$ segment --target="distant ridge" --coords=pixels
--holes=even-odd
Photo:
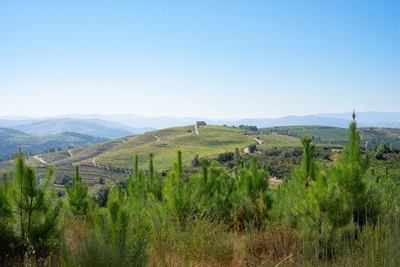
[[[226,125],[230,126],[249,125],[254,125],[260,128],[264,127],[302,125],[311,125],[330,126],[343,128],[347,128],[351,120],[351,116],[352,112],[344,113],[321,113],[313,115],[299,116],[292,115],[279,118],[253,118],[233,119],[231,118],[213,119],[202,117],[172,117],[168,116],[150,117],[131,114],[102,115],[100,114],[75,114],[56,116],[56,117],[36,119],[27,117],[15,117],[19,120],[7,120],[0,117],[0,127],[15,127],[24,124],[28,124],[40,121],[52,119],[62,119],[79,120],[87,122],[91,122],[105,127],[125,130],[131,133],[138,134],[157,129],[162,129],[171,127],[189,125],[193,124],[197,121],[206,121],[210,124],[215,125]],[[356,118],[359,127],[381,127],[400,128],[400,112],[356,112]]]
[[[29,124],[14,126],[13,128],[24,132],[30,134],[38,135],[39,134],[56,134],[66,132],[75,132],[94,136],[98,136],[112,139],[119,138],[135,134],[131,132],[123,129],[119,129],[107,127],[93,122],[75,119],[65,118],[61,118],[59,119],[52,119],[44,120],[36,122]]]
[[[400,128],[400,112],[374,112],[370,111],[366,112],[356,112],[356,119],[359,125],[366,127],[368,126],[379,127]],[[346,118],[351,118],[352,111],[345,113],[322,113],[316,115],[325,118],[337,118],[341,119]]]

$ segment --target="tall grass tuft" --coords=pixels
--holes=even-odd
[[[234,234],[227,232],[224,225],[218,222],[209,220],[208,218],[191,218],[181,222],[171,219],[167,220],[162,226],[156,228],[153,238],[153,254],[150,263],[154,266],[233,266],[234,252]]]
[[[257,231],[246,236],[244,244],[245,252],[245,257],[247,265],[254,266],[274,266],[278,264],[281,266],[296,266],[300,260],[303,248],[303,242],[298,231],[284,225],[270,224],[262,231]]]
[[[146,266],[148,259],[148,240],[145,234],[135,233],[131,232],[127,234],[127,239],[126,243],[118,242],[113,242],[111,230],[105,227],[100,231],[94,228],[90,229],[86,229],[82,231],[78,230],[76,225],[73,225],[70,229],[70,236],[65,238],[64,246],[61,248],[60,265],[63,266],[107,267],[132,266]]]

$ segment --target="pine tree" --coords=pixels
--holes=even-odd
[[[173,170],[169,174],[166,180],[164,189],[164,193],[167,203],[167,208],[170,212],[176,216],[179,221],[183,222],[185,218],[191,215],[193,206],[191,202],[191,190],[190,185],[184,183],[183,178],[182,160],[182,156],[181,151],[177,150],[177,158],[173,165]]]
[[[332,182],[341,189],[342,197],[346,199],[347,205],[353,210],[353,221],[362,226],[369,220],[372,222],[376,220],[379,212],[379,197],[376,188],[376,184],[374,179],[371,179],[368,173],[370,162],[368,155],[362,153],[360,133],[357,127],[355,111],[352,116],[353,119],[349,126],[348,139],[348,145],[342,152],[338,163],[331,168],[331,174],[333,178]]]
[[[301,139],[301,141],[303,145],[303,153],[302,157],[301,170],[300,168],[302,178],[304,181],[306,189],[307,188],[308,188],[310,181],[311,180],[315,180],[316,173],[315,152],[315,144],[312,143],[312,138],[308,135],[304,135]]]
[[[20,149],[15,158],[15,166],[14,175],[11,184],[12,188],[11,192],[10,211],[14,214],[13,219],[10,223],[14,226],[15,234],[20,243],[16,246],[26,244],[32,245],[37,249],[56,241],[58,231],[57,224],[62,206],[62,202],[56,199],[55,195],[50,188],[53,180],[54,172],[54,167],[50,166],[47,171],[45,178],[38,181],[36,177],[35,168],[25,164],[25,156]]]
[[[87,184],[83,185],[82,180],[82,178],[79,173],[79,168],[77,165],[76,168],[75,176],[73,180],[72,188],[70,188],[68,184],[66,188],[67,190],[67,198],[70,212],[75,216],[84,216],[87,214],[88,210],[89,201],[88,192],[88,186]]]
[[[7,181],[8,173],[4,172],[2,175],[2,181],[0,184],[0,247],[2,248],[0,251],[0,259],[5,255],[9,254],[10,247],[9,245],[14,243],[17,241],[15,236],[13,232],[13,222],[12,203],[10,200],[10,193],[9,195],[11,183]]]

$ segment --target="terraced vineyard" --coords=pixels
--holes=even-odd
[[[95,157],[103,153],[107,153],[121,144],[125,142],[125,138],[124,138],[93,145],[74,148],[67,150],[58,151],[50,153],[41,154],[36,157],[31,156],[27,158],[27,164],[36,167],[36,171],[39,178],[41,178],[45,173],[48,165],[56,165],[56,182],[60,184],[63,177],[67,176],[71,178],[75,176],[75,166],[80,165],[80,172],[84,180],[90,185],[94,185],[99,183],[99,179],[100,177],[107,181],[121,180],[127,177],[127,173],[119,169],[101,168],[89,164],[85,164],[84,161],[92,162]],[[6,161],[1,163],[0,164],[0,171],[11,170],[13,167],[13,161]],[[45,163],[41,162],[40,160],[44,161]]]

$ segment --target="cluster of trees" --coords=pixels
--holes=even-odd
[[[398,154],[400,151],[400,150],[396,148],[392,145],[390,145],[387,143],[383,143],[378,146],[374,145],[372,148],[372,151],[376,153],[374,155],[377,160],[381,160],[384,159],[384,155],[387,154],[392,154],[390,153]]]
[[[256,131],[258,130],[257,126],[242,125],[239,125],[239,129],[243,129],[252,131]]]
[[[36,257],[58,251],[58,260],[66,266],[98,266],[103,261],[112,266],[142,266],[148,264],[151,251],[156,254],[160,264],[167,265],[168,260],[167,249],[172,250],[189,261],[205,252],[198,252],[188,255],[182,253],[182,242],[191,242],[190,233],[200,230],[201,234],[191,246],[212,247],[213,242],[210,236],[218,234],[212,230],[218,228],[221,232],[248,233],[254,231],[264,231],[275,225],[297,233],[302,243],[302,253],[308,256],[309,263],[335,259],[344,249],[342,243],[349,240],[346,253],[356,253],[355,244],[361,244],[360,248],[365,249],[365,239],[372,229],[391,229],[400,208],[399,187],[388,175],[381,177],[369,167],[369,159],[361,147],[354,114],[350,125],[348,146],[343,150],[338,161],[328,166],[323,160],[315,160],[316,148],[310,136],[302,136],[303,149],[301,165],[276,189],[269,188],[269,174],[253,157],[250,166],[245,166],[238,152],[221,154],[221,160],[228,158],[238,160],[232,172],[220,166],[218,162],[195,158],[192,163],[200,166],[200,171],[188,177],[184,175],[181,152],[178,151],[176,160],[166,178],[153,170],[154,154],[149,154],[149,166],[147,174],[138,169],[138,155],[135,156],[134,173],[125,183],[117,183],[96,195],[97,202],[88,196],[88,187],[82,181],[78,167],[71,188],[67,186],[67,197],[65,202],[56,199],[50,188],[54,170],[51,166],[45,179],[38,185],[33,167],[25,166],[24,157],[21,150],[15,160],[15,171],[11,174],[3,174],[3,181],[0,187],[0,246],[5,249],[0,252],[0,263],[5,261],[9,255],[27,255],[34,250]],[[86,230],[84,237],[79,238],[74,224],[77,220]],[[226,257],[233,260],[233,255],[227,247]],[[203,221],[213,226],[203,231]]]
[[[247,130],[254,131],[258,131],[258,130],[257,126],[241,125],[237,126],[239,127],[233,125],[231,126],[230,127],[232,128],[237,128]],[[229,127],[230,126],[228,126],[224,124],[223,126],[225,127]]]

